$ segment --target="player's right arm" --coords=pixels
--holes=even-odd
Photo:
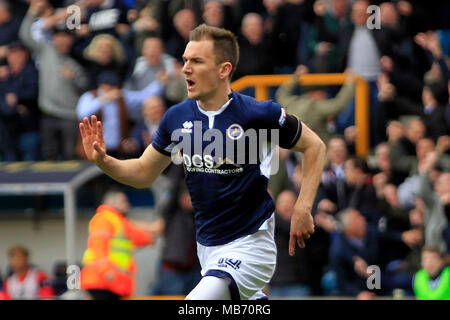
[[[171,158],[160,153],[151,145],[148,146],[140,158],[125,160],[120,160],[110,156],[106,152],[106,148],[103,137],[102,125],[93,114],[90,121],[86,116],[79,125],[84,149],[88,160],[93,162],[110,177],[119,182],[137,188],[144,188],[149,187],[170,163]]]

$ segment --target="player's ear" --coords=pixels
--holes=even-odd
[[[230,75],[233,68],[232,64],[229,62],[223,62],[222,64],[221,62],[220,73],[220,78],[222,79],[229,78],[229,74]]]

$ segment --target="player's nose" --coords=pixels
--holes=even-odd
[[[183,73],[187,75],[187,74],[191,74],[192,73],[192,69],[189,63],[190,62],[186,62],[183,66],[182,71]]]

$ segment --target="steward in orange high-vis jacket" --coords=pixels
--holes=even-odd
[[[155,243],[151,230],[150,223],[141,222],[139,228],[124,216],[129,209],[129,204],[126,195],[122,192],[110,191],[105,196],[103,204],[99,206],[96,213],[89,223],[89,235],[87,249],[84,254],[80,280],[82,289],[87,290],[94,299],[105,300],[116,299],[132,295],[135,287],[134,275],[136,271],[136,267],[133,255],[135,248]]]

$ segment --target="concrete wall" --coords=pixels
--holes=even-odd
[[[7,251],[10,246],[17,244],[21,244],[29,248],[31,255],[31,262],[46,272],[51,276],[55,262],[65,260],[65,230],[64,219],[62,218],[42,218],[37,224],[31,219],[4,219],[0,220],[0,270],[3,278],[5,277],[8,265]],[[140,296],[144,295],[148,295],[148,291],[155,279],[155,272],[158,261],[160,248],[162,243],[162,239],[158,239],[156,245],[142,249],[136,252],[135,258],[138,266],[136,295]],[[81,262],[83,253],[86,248],[88,229],[88,224],[91,217],[86,215],[78,216],[77,223],[76,236],[76,247],[77,259]],[[153,214],[150,210],[132,211],[130,216],[136,219],[153,220]]]

